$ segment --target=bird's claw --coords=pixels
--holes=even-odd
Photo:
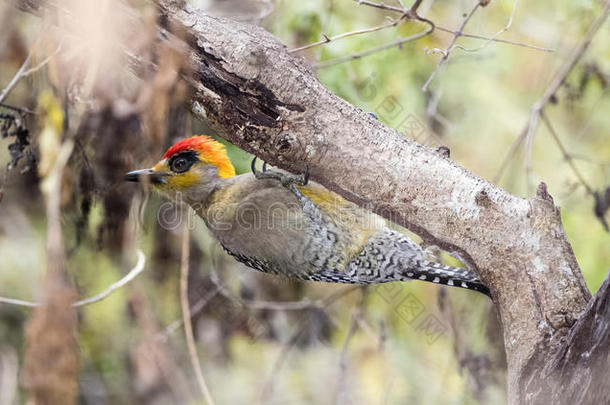
[[[279,172],[267,169],[267,163],[263,161],[262,171],[256,170],[255,164],[257,159],[258,158],[254,157],[251,164],[251,168],[252,172],[257,179],[274,179],[279,181],[283,186],[288,188],[292,188],[291,185],[295,185],[304,186],[308,184],[309,178],[309,166],[306,166],[306,172],[300,175],[294,175],[292,174]]]
[[[263,162],[263,166],[262,171],[260,171],[256,169],[256,164],[257,158],[256,156],[252,159],[251,166],[251,170],[254,176],[258,179],[267,178],[263,176],[266,171],[267,171],[266,162]]]
[[[308,185],[307,184],[309,180],[310,170],[309,165],[306,165],[306,168],[305,173],[302,174],[302,186]]]

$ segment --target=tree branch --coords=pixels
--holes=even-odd
[[[514,401],[520,389],[519,378],[521,371],[541,344],[551,342],[550,336],[565,335],[588,301],[590,296],[562,227],[559,212],[546,192],[531,200],[518,198],[472,174],[436,152],[415,143],[334,95],[318,81],[305,61],[289,55],[282,44],[262,29],[211,17],[191,9],[163,8],[164,2],[160,1],[163,12],[174,23],[188,29],[192,50],[190,57],[194,71],[192,110],[229,141],[279,167],[298,173],[309,167],[312,178],[349,199],[419,234],[425,241],[457,255],[490,286],[502,322],[509,366],[509,386]]]

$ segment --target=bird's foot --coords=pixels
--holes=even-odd
[[[308,184],[309,176],[309,168],[307,165],[305,174],[298,175],[270,170],[267,170],[267,165],[265,161],[263,164],[262,171],[256,170],[256,157],[252,160],[251,167],[252,172],[257,179],[273,179],[278,181],[294,195],[296,196],[302,208],[305,215],[310,218],[313,223],[321,223],[322,214],[316,205],[297,188],[297,186],[304,186]],[[320,226],[327,227],[323,222]]]
[[[257,179],[273,179],[277,180],[285,187],[292,189],[295,185],[304,186],[308,183],[309,177],[309,169],[307,166],[306,172],[300,175],[296,175],[267,169],[267,163],[263,161],[263,166],[262,171],[257,170],[255,164],[257,159],[258,158],[254,157],[251,164],[251,168],[252,172]]]

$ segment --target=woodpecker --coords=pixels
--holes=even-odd
[[[202,219],[226,252],[248,267],[264,272],[296,279],[338,283],[372,284],[396,281],[418,280],[474,290],[490,296],[489,288],[471,271],[425,260],[423,249],[404,234],[388,228],[382,218],[359,207],[319,184],[308,180],[307,175],[295,176],[283,171],[267,170],[265,163],[261,171],[255,168],[256,157],[252,162],[252,173],[237,175],[223,145],[207,136],[202,135],[183,139],[168,149],[159,162],[153,168],[128,172],[124,180],[150,183],[155,190],[175,200],[187,203]]]

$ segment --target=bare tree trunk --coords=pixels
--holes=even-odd
[[[501,321],[508,364],[509,403],[570,403],[579,398],[589,403],[603,403],[610,395],[605,373],[609,369],[608,296],[608,279],[592,301],[563,228],[559,211],[542,182],[534,199],[519,198],[467,171],[437,151],[417,144],[336,96],[319,82],[305,60],[291,56],[277,39],[261,28],[205,15],[183,5],[167,0],[158,0],[161,11],[173,27],[180,27],[186,32],[193,75],[189,80],[193,93],[190,109],[229,141],[279,167],[298,173],[309,167],[312,178],[348,199],[416,232],[427,242],[455,254],[481,277],[490,288]],[[24,8],[32,9],[33,0],[26,0]]]
[[[520,377],[520,383],[523,394],[519,400],[532,404],[610,404],[610,393],[608,372],[610,368],[610,276],[607,276],[601,287],[590,302],[582,315],[570,330],[568,335],[555,351],[539,350],[529,360]]]

